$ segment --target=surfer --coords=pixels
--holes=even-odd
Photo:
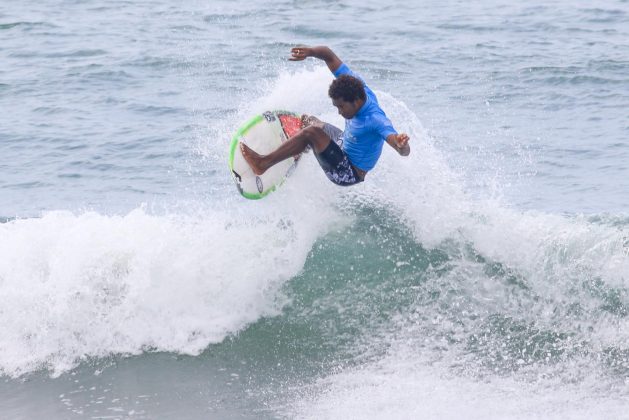
[[[304,115],[302,119],[304,128],[274,151],[266,155],[260,155],[241,142],[242,154],[256,175],[260,175],[274,165],[290,157],[299,155],[309,146],[314,150],[316,158],[328,178],[337,185],[348,186],[364,181],[366,174],[374,168],[381,154],[383,145],[385,141],[401,155],[406,156],[410,154],[409,135],[402,133],[398,134],[391,122],[379,105],[376,96],[360,77],[338,58],[332,50],[324,46],[315,47],[296,47],[291,50],[291,61],[301,61],[310,56],[323,60],[335,77],[328,90],[328,94],[339,113],[345,120],[345,131],[312,116]]]

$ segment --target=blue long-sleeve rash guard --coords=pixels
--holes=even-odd
[[[397,133],[389,119],[379,105],[376,95],[366,84],[363,79],[351,70],[344,62],[333,74],[336,78],[344,74],[355,77],[363,81],[366,94],[366,101],[359,111],[353,118],[345,120],[345,127],[343,141],[343,148],[353,165],[359,169],[368,171],[374,168],[381,154],[384,142],[389,135]]]

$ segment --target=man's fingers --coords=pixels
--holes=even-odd
[[[399,148],[400,147],[402,147],[402,148],[407,146],[409,140],[409,136],[404,133],[400,134],[399,133],[397,140]]]
[[[288,60],[295,61],[299,61],[303,60],[308,57],[308,50],[310,50],[306,47],[295,47],[291,48],[291,50],[292,58]]]

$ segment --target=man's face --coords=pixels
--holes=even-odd
[[[340,115],[346,119],[350,119],[354,117],[358,112],[364,103],[360,98],[353,102],[347,102],[341,98],[337,99],[332,99],[333,105],[337,108]]]

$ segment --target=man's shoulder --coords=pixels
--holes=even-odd
[[[365,113],[365,121],[372,125],[379,125],[385,122],[389,121],[389,120],[385,113],[378,103],[378,102],[374,100],[370,102],[369,107]]]
[[[373,111],[366,115],[365,126],[371,131],[379,133],[395,133],[395,130],[391,121],[382,109],[378,105]]]
[[[336,70],[332,72],[335,77],[338,77],[342,75],[349,75],[354,77],[358,77],[357,76],[350,68],[347,64],[343,62]]]

